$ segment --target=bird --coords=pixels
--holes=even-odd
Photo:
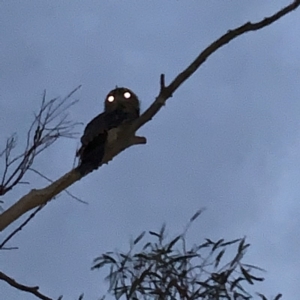
[[[136,94],[128,88],[122,87],[117,87],[110,91],[107,95],[104,102],[104,111],[89,122],[86,126],[83,134],[81,138],[81,148],[77,151],[76,156],[79,156],[79,163],[77,169],[82,177],[83,176],[99,167],[105,154],[105,147],[107,142],[108,132],[111,129],[116,128],[125,123],[131,123],[140,116],[140,102]]]

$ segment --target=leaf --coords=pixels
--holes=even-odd
[[[215,243],[212,249],[212,251],[215,251],[220,245],[224,240],[225,239],[220,239],[219,241]]]
[[[83,300],[84,294],[83,293],[79,296],[78,300]]]
[[[242,259],[243,255],[242,253],[238,252],[231,262],[230,263],[230,267],[232,267]]]
[[[166,227],[166,223],[163,223],[163,224],[160,231],[160,238],[159,239],[161,243],[164,237]]]
[[[238,278],[231,282],[230,290],[233,291],[233,289],[237,286],[240,281],[244,281],[245,279],[241,277]]]
[[[144,231],[134,240],[133,244],[134,243],[135,246],[144,236],[146,232]]]
[[[240,243],[238,248],[238,252],[240,253],[244,251],[244,250],[250,246],[250,244],[245,244],[245,238],[243,238]]]
[[[205,282],[197,281],[195,283],[205,288],[205,289],[209,289],[208,290],[212,288],[213,286]]]
[[[182,236],[180,235],[178,236],[170,242],[170,243],[167,248],[167,252],[171,251],[172,247],[179,241]]]
[[[190,222],[192,222],[198,218],[205,209],[206,208],[202,208],[200,209],[190,218]]]
[[[264,278],[262,277],[256,277],[248,273],[250,276],[252,280],[257,281],[264,281]]]
[[[224,249],[220,251],[215,260],[215,266],[214,264],[215,268],[217,268],[219,264],[221,259],[225,252],[225,249]]]
[[[256,294],[261,297],[262,300],[267,300],[267,299],[263,294],[259,293]]]
[[[205,239],[209,245],[214,244],[216,244],[209,239],[207,238]]]
[[[161,238],[160,234],[157,233],[152,231],[149,231],[149,234],[155,236],[159,238]]]
[[[150,246],[153,245],[149,242],[148,242],[144,245],[143,250],[144,250]]]
[[[108,263],[108,261],[115,263],[116,263],[116,260],[114,258],[107,254],[103,254],[102,256],[104,260],[105,259]]]
[[[128,295],[129,299],[131,299],[129,298],[133,295],[132,294],[136,292],[136,289],[141,282],[141,278],[136,278],[138,279],[135,279],[131,285],[131,287],[129,291],[129,297]]]
[[[183,261],[187,263],[190,259],[199,256],[196,254],[192,254],[188,255],[183,255],[177,256],[169,260],[171,261],[168,263],[175,263],[173,262]]]
[[[101,261],[103,262],[98,263],[91,267],[91,270],[98,269],[102,268],[102,267],[107,264],[109,263],[105,261]]]
[[[142,253],[138,253],[133,256],[136,257],[140,259],[150,260],[152,258],[149,258],[146,254]]]
[[[206,248],[210,246],[212,244],[210,242],[206,242],[197,246],[194,246],[194,247],[193,251],[196,252],[203,248]]]
[[[223,247],[234,244],[242,240],[240,239],[236,239],[228,242],[221,243],[223,244],[219,245]]]
[[[253,269],[260,270],[258,271],[266,272],[266,270],[264,270],[264,269],[253,265],[247,264],[243,264],[243,266]]]
[[[92,270],[101,268],[105,265],[108,264],[116,264],[117,262],[114,258],[107,254],[103,254],[102,256],[95,259],[94,258],[94,263],[96,263],[92,268],[90,269]],[[97,263],[95,262],[99,262]]]
[[[149,268],[143,271],[139,278],[135,279],[133,283],[132,282],[131,287],[129,293],[129,300],[130,298],[133,294],[134,293],[135,293],[137,288],[143,281],[146,276],[149,275],[149,272],[152,266],[152,264]]]
[[[251,275],[242,267],[240,267],[242,273],[247,281],[252,285],[254,284],[252,280]]]
[[[130,259],[130,254],[126,254],[120,253],[119,255],[126,261]]]

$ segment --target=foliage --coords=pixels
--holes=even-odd
[[[197,299],[227,299],[244,300],[253,298],[250,293],[246,291],[246,286],[265,279],[252,274],[263,269],[241,262],[250,245],[244,238],[227,241],[223,239],[214,242],[210,239],[206,239],[203,243],[188,247],[186,239],[187,230],[195,219],[201,214],[199,210],[190,220],[186,230],[171,240],[166,237],[166,228],[164,224],[159,232],[149,231],[150,239],[141,246],[141,241],[145,238],[146,232],[141,233],[135,240],[131,242],[130,249],[127,253],[117,252],[108,252],[95,259],[92,269],[101,269],[109,266],[109,274],[106,278],[109,283],[109,291],[117,300],[122,297],[126,299],[165,300],[182,299],[186,300]],[[268,299],[263,295],[256,293],[262,300]],[[279,299],[282,295],[278,294],[274,300]],[[236,252],[229,260],[232,251]],[[135,250],[139,245],[141,250]]]

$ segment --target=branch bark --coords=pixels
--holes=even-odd
[[[134,145],[146,143],[146,138],[135,136],[135,132],[141,127],[152,119],[158,112],[166,102],[179,87],[183,83],[205,62],[207,58],[220,48],[239,36],[247,32],[259,30],[275,22],[285,15],[299,7],[300,0],[296,0],[271,16],[266,18],[261,21],[254,23],[248,22],[236,29],[230,30],[203,50],[195,60],[167,86],[165,86],[165,77],[161,74],[160,83],[160,90],[159,94],[149,108],[130,126],[122,129],[117,135],[117,139],[113,138],[108,144],[105,152],[104,163],[108,163],[112,159],[121,152]],[[9,225],[31,209],[45,204],[52,199],[62,191],[75,182],[81,179],[79,172],[74,169],[69,172],[56,181],[51,184],[47,187],[38,190],[34,189],[27,194],[0,215],[0,232]],[[108,134],[115,137],[115,131]]]
[[[38,291],[40,287],[36,286],[32,287],[21,284],[17,282],[12,278],[0,271],[0,280],[2,280],[6,282],[13,287],[18,289],[32,294],[38,298],[44,300],[52,300],[52,299],[42,294]]]

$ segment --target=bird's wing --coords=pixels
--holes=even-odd
[[[105,116],[105,113],[102,113],[97,116],[91,121],[87,124],[86,128],[85,128],[83,136],[81,138],[81,142],[83,146],[87,145],[90,142],[97,136],[106,132],[108,128],[107,127]]]
[[[93,120],[88,123],[81,138],[81,141],[82,145],[78,151],[77,150],[76,156],[80,156],[88,144],[101,134],[107,134],[107,131],[113,128],[117,127],[122,124],[127,117],[127,114],[121,111],[115,110],[117,111],[108,112],[104,112],[95,117]]]

